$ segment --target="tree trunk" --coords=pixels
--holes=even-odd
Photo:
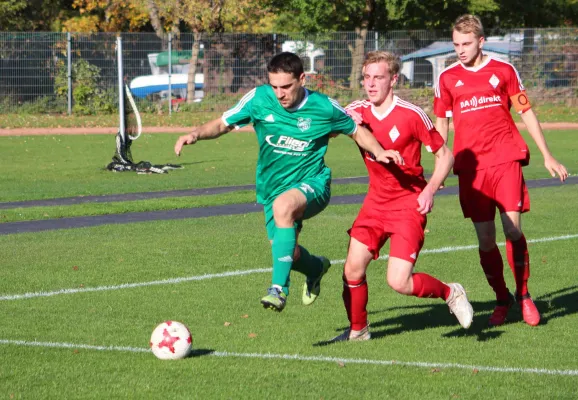
[[[355,28],[355,33],[356,35],[353,46],[348,46],[352,56],[352,67],[349,79],[350,90],[359,88],[359,83],[361,79],[361,74],[365,51],[364,47],[368,31],[373,25],[373,13],[375,9],[375,0],[366,0],[365,8],[362,16],[362,20],[359,27]]]
[[[201,34],[196,28],[193,34],[194,39],[192,47],[192,54],[189,65],[187,84],[187,103],[192,103],[194,99],[195,87],[195,81],[196,69],[200,47]]]
[[[163,28],[161,22],[157,5],[154,0],[147,0],[147,3],[149,11],[150,21],[153,28],[156,34],[160,39],[164,39],[164,35]]]

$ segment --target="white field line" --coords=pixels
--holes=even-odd
[[[20,300],[41,297],[48,297],[62,295],[91,292],[96,292],[118,290],[158,285],[175,284],[192,281],[197,281],[247,275],[258,273],[262,273],[271,272],[271,268],[263,268],[259,269],[230,271],[223,273],[184,277],[153,281],[136,283],[129,283],[117,285],[63,289],[52,291],[29,292],[24,294],[4,295],[0,296],[0,301],[7,301]],[[479,245],[468,245],[466,246],[451,246],[432,249],[426,249],[421,251],[419,255],[445,253],[477,249]],[[528,243],[538,243],[574,239],[578,238],[578,234],[569,234],[560,236],[550,237],[528,240]],[[332,265],[340,265],[344,264],[345,260],[331,260]],[[378,258],[381,260],[385,260],[389,257],[386,255]],[[497,244],[500,246],[506,245],[502,242]]]
[[[441,368],[491,372],[504,373],[517,373],[547,375],[570,376],[578,376],[578,370],[566,370],[535,368],[505,367],[499,367],[450,363],[414,362],[391,360],[384,360],[349,358],[344,358],[320,356],[307,356],[296,354],[251,353],[222,352],[215,351],[207,354],[208,356],[230,358],[274,359],[300,361],[307,362],[318,362],[352,364],[413,367],[422,368]],[[136,353],[149,353],[151,349],[136,347],[108,346],[101,346],[81,344],[49,342],[28,341],[0,339],[0,344],[9,345],[35,347],[56,348],[75,349],[101,351],[129,352]]]

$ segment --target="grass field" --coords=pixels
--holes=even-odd
[[[324,279],[320,299],[310,307],[300,305],[301,275],[294,274],[287,308],[280,315],[263,309],[259,303],[270,281],[270,251],[260,213],[171,221],[160,221],[0,236],[0,305],[4,322],[0,328],[0,398],[28,399],[177,398],[291,399],[376,398],[409,399],[575,399],[578,386],[578,351],[574,343],[578,321],[578,265],[575,248],[578,242],[577,185],[531,190],[532,212],[524,217],[524,231],[528,239],[532,269],[530,289],[544,318],[538,328],[525,325],[514,307],[505,326],[488,330],[486,325],[494,299],[479,267],[473,227],[461,217],[456,196],[439,196],[429,220],[425,246],[416,267],[447,282],[462,282],[476,312],[471,329],[463,330],[441,300],[404,297],[385,286],[383,259],[372,263],[367,275],[370,287],[369,311],[373,337],[370,342],[325,344],[348,325],[341,298],[341,274],[348,238],[346,233],[360,205],[331,206],[305,226],[300,241],[314,253],[328,256],[335,264]],[[250,134],[238,134],[188,148],[179,161],[187,168],[164,175],[113,174],[102,170],[113,152],[113,136],[1,137],[0,142],[3,172],[0,178],[1,202],[100,194],[110,194],[252,184],[256,146]],[[253,200],[253,194],[247,191],[223,195],[150,200],[65,207],[38,207],[0,210],[3,221],[11,221],[224,204]],[[156,359],[147,348],[152,328],[168,318],[185,322],[193,332],[194,357],[167,363]],[[366,175],[358,153],[351,141],[339,138],[332,143],[327,159],[337,177]],[[135,158],[162,163],[176,161],[171,150],[177,135],[146,135],[134,144]],[[573,174],[578,169],[574,132],[552,131],[546,133],[553,152]],[[525,169],[526,178],[547,178],[537,151],[533,148],[533,164]],[[364,193],[365,185],[334,185],[334,194]],[[507,282],[513,290],[512,273],[506,271]]]

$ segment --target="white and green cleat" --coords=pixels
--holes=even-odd
[[[322,278],[327,272],[331,266],[330,260],[323,256],[319,257],[323,264],[323,268],[321,273],[318,277],[310,281],[308,277],[303,287],[302,301],[304,305],[311,305],[316,300],[320,293],[320,283]]]
[[[270,309],[274,311],[281,312],[285,307],[287,297],[284,292],[280,289],[276,287],[270,287],[267,292],[267,295],[261,299],[261,303],[265,309]]]

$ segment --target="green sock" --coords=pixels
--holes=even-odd
[[[296,242],[296,231],[294,227],[288,228],[282,228],[276,227],[276,229],[272,245],[273,264],[272,285],[277,285],[282,287],[283,292],[287,295],[289,294],[289,281],[291,268],[293,261],[293,255]]]
[[[308,278],[313,279],[317,278],[322,272],[323,267],[323,263],[319,258],[312,255],[308,252],[308,250],[301,246],[299,246],[300,252],[300,258],[293,263],[292,269],[301,273],[307,276]]]

